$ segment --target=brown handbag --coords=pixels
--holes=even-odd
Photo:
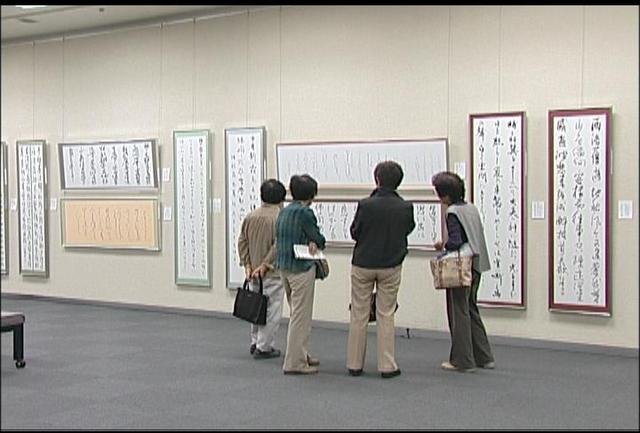
[[[434,281],[434,287],[439,290],[453,288],[467,288],[471,286],[472,278],[472,256],[461,256],[459,250],[454,254],[450,254],[442,258],[437,258],[431,259],[430,266]]]
[[[325,259],[319,259],[314,261],[315,263],[315,267],[316,271],[315,276],[316,279],[320,279],[322,280],[328,277],[329,273],[329,265],[327,260]]]

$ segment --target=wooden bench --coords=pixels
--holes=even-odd
[[[24,313],[16,312],[1,311],[1,320],[0,322],[1,332],[13,332],[13,358],[17,368],[23,368],[26,364],[24,360],[24,324],[25,318]]]

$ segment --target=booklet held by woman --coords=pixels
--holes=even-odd
[[[294,247],[294,255],[296,259],[305,260],[316,260],[325,259],[325,255],[321,250],[317,250],[313,256],[309,251],[309,246],[305,244],[294,244],[293,249]]]

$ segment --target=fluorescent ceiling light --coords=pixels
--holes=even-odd
[[[24,9],[30,9],[46,7],[46,5],[26,5],[22,6],[18,5],[16,7]]]

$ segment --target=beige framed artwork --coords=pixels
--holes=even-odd
[[[62,245],[66,248],[81,248],[130,249],[156,251],[160,251],[159,201],[155,198],[64,198],[60,200]]]

